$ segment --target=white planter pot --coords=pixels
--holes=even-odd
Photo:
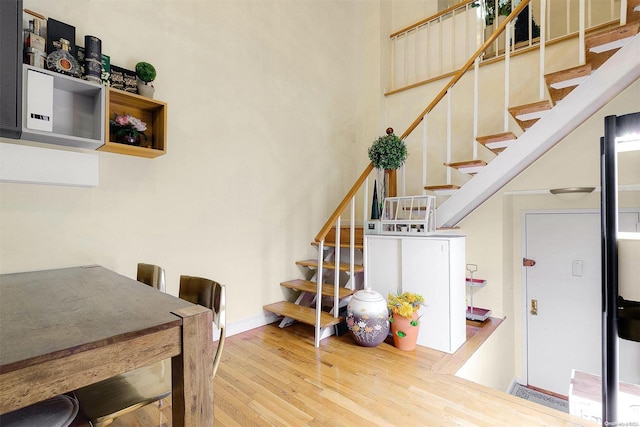
[[[138,78],[136,78],[137,82],[138,93],[142,96],[148,97],[149,98],[153,98],[155,90],[153,86],[145,84],[146,83]]]

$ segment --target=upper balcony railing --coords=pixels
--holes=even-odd
[[[520,2],[520,0],[467,0],[391,34],[391,78],[389,94],[412,88],[442,77],[450,76],[461,67],[477,48],[481,46]],[[546,37],[547,44],[579,33],[580,22],[579,0],[555,0],[547,3],[545,15]],[[518,17],[512,27],[512,54],[539,45],[540,25],[542,21],[540,0],[533,0]],[[620,20],[620,0],[586,0],[584,17],[587,30]],[[504,38],[498,38],[485,52],[480,61],[488,61],[504,55]]]

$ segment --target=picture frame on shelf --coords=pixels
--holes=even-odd
[[[135,71],[127,69],[113,65],[111,65],[110,74],[110,87],[130,93],[138,94]]]
[[[52,18],[48,18],[46,32],[47,30],[46,45],[46,53],[49,54],[55,51],[59,48],[60,39],[66,39],[69,43],[69,51],[73,56],[77,58],[76,45],[75,41],[76,39],[76,30],[75,26],[70,25]]]

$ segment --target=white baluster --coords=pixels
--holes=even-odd
[[[422,148],[422,176],[423,188],[422,193],[426,195],[426,191],[423,187],[427,185],[427,173],[428,147],[427,140],[428,136],[427,123],[427,115],[424,115],[422,122],[423,129]]]
[[[320,343],[321,327],[321,302],[322,280],[323,259],[324,243],[324,239],[319,242],[318,251],[318,268],[316,274],[316,288],[317,286],[316,295],[316,311],[315,334],[315,347],[318,348]]]
[[[473,115],[473,160],[476,160],[478,156],[478,144],[476,140],[478,133],[478,114],[479,92],[479,63],[480,59],[476,58],[474,62],[474,92]]]
[[[451,107],[451,89],[449,89],[446,94],[447,100],[447,134],[446,159],[446,163],[451,163],[451,150],[452,146],[451,135],[452,120]],[[446,167],[446,183],[451,185],[451,167]]]

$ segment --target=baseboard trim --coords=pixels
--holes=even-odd
[[[227,324],[226,332],[226,336],[231,336],[251,330],[259,327],[279,321],[282,318],[272,313],[265,313],[231,323]],[[213,336],[215,341],[219,338],[219,332]]]

